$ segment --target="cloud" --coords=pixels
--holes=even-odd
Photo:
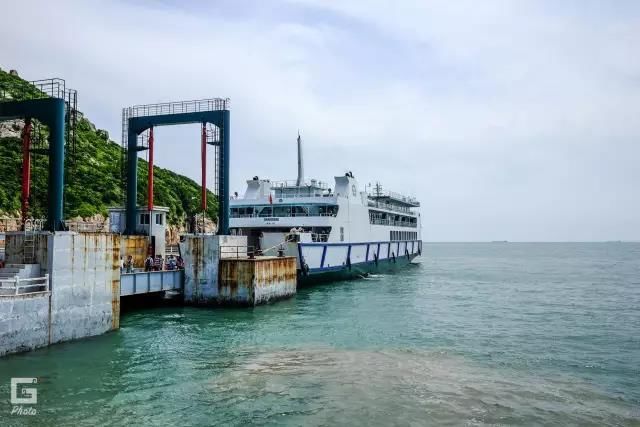
[[[295,176],[295,135],[302,128],[306,152],[306,172],[325,180],[351,169],[363,183],[379,180],[388,188],[417,195],[423,202],[424,234],[431,240],[585,240],[640,239],[640,202],[637,196],[638,166],[640,59],[634,50],[640,41],[639,9],[632,3],[473,1],[440,2],[410,1],[301,1],[188,3],[178,2],[61,2],[54,8],[36,1],[9,4],[0,34],[3,68],[17,68],[25,78],[64,77],[79,93],[81,110],[119,141],[121,107],[135,104],[219,96],[232,98],[233,189],[242,191],[243,180],[256,174],[279,179]],[[161,128],[158,132],[158,163],[198,179],[197,128]]]

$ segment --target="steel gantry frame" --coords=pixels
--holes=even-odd
[[[230,147],[230,102],[228,98],[213,98],[209,99],[132,106],[123,109],[122,118],[122,138],[123,154],[122,167],[123,179],[126,189],[126,225],[125,234],[136,234],[137,195],[137,170],[138,152],[149,149],[148,207],[151,213],[153,206],[153,127],[158,126],[201,123],[201,149],[202,187],[201,206],[204,213],[206,209],[206,145],[216,146],[216,161],[215,192],[218,197],[218,234],[229,234],[229,169]],[[148,130],[147,144],[139,143],[140,135]]]
[[[64,230],[63,209],[65,159],[65,147],[69,144],[75,154],[76,128],[78,118],[77,107],[77,91],[67,88],[64,79],[54,78],[34,81],[19,87],[0,87],[0,121],[21,118],[25,120],[22,136],[23,159],[22,163],[21,212],[23,227],[28,216],[31,181],[31,153],[45,154],[49,156],[48,201],[46,228],[50,231]],[[40,122],[49,128],[48,146],[42,141],[38,139]],[[35,132],[36,142],[32,139]]]

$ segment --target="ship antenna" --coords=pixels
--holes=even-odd
[[[304,177],[303,164],[302,145],[300,133],[299,129],[298,131],[297,143],[298,163],[298,167],[297,186],[301,186],[304,185]]]

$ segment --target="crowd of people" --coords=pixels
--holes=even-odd
[[[160,255],[153,256],[149,255],[144,262],[144,272],[156,271],[173,270],[184,269],[184,259],[180,256],[169,255],[166,260]],[[121,272],[128,273],[134,273],[134,263],[133,258],[130,254],[126,260],[126,261],[121,257],[120,264]]]

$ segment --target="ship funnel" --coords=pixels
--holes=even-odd
[[[298,131],[297,143],[298,165],[297,186],[301,186],[304,185],[304,178],[303,161],[301,139],[299,132]]]

